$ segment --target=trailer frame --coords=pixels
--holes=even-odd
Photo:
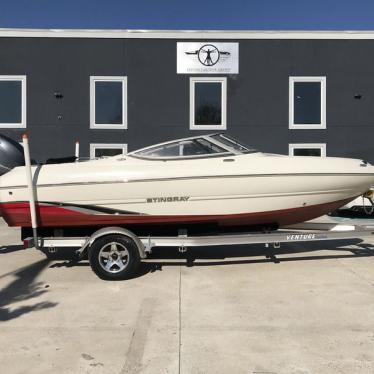
[[[272,245],[278,248],[281,243],[308,242],[365,238],[374,236],[374,226],[370,225],[363,226],[353,225],[349,226],[345,225],[337,225],[333,229],[323,230],[284,229],[271,232],[250,232],[235,234],[225,234],[209,235],[189,236],[185,230],[181,230],[177,236],[137,236],[129,230],[119,227],[109,227],[101,228],[95,232],[91,236],[71,237],[38,237],[38,243],[35,242],[33,237],[28,237],[24,239],[24,247],[29,248],[34,247],[43,250],[52,251],[56,248],[77,248],[76,251],[80,258],[84,256],[96,240],[106,235],[115,234],[123,235],[129,237],[134,241],[138,248],[140,258],[145,259],[152,251],[153,247],[177,247],[182,252],[186,250],[190,247],[206,247],[232,245],[240,245],[263,244],[267,246]]]

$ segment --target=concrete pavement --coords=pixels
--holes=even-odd
[[[374,373],[374,250],[371,244],[358,240],[310,245],[305,243],[281,247],[270,260],[261,246],[193,250],[185,257],[169,250],[158,250],[144,267],[138,277],[124,282],[109,282],[98,279],[85,261],[73,266],[65,259],[49,261],[38,251],[21,249],[18,230],[7,228],[3,223],[0,228],[0,368],[3,373],[119,373],[255,373],[259,374]]]

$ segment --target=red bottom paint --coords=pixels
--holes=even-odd
[[[237,226],[256,225],[277,224],[280,226],[290,225],[306,221],[315,218],[333,211],[344,205],[354,198],[347,199],[324,204],[315,205],[296,208],[263,212],[222,215],[153,215],[131,214],[90,214],[81,212],[61,206],[57,206],[40,203],[37,206],[37,218],[39,227],[63,227],[86,226],[104,226],[119,225],[142,224],[171,224],[216,223],[221,226]],[[0,203],[0,207],[1,215],[9,226],[31,227],[31,223],[29,203],[23,202],[15,202],[13,203]]]

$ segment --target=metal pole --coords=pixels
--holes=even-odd
[[[79,156],[79,141],[76,141],[75,146],[75,156],[78,160]]]
[[[37,229],[37,219],[36,215],[35,196],[34,183],[33,185],[31,165],[30,154],[28,139],[27,135],[25,133],[22,137],[23,143],[25,163],[26,176],[28,188],[29,200],[31,219],[32,228],[35,248],[38,248]]]

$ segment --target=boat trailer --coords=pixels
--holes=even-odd
[[[170,247],[179,248],[179,252],[184,252],[193,247],[263,244],[267,247],[272,246],[279,249],[281,243],[308,242],[334,240],[343,240],[363,238],[374,236],[374,226],[352,226],[346,230],[346,225],[332,230],[321,230],[307,231],[299,229],[295,230],[279,230],[267,233],[257,232],[252,232],[236,234],[224,234],[196,236],[188,236],[185,230],[181,230],[178,236],[145,236],[137,237],[128,230],[118,227],[109,227],[99,230],[89,237],[38,237],[38,242],[34,243],[34,238],[30,237],[24,239],[24,244],[25,248],[35,247],[39,249],[53,250],[57,248],[77,248],[76,253],[82,258],[91,245],[99,238],[107,235],[111,235],[115,234],[127,236],[133,239],[137,238],[136,243],[139,248],[139,254],[141,258],[146,258],[147,254],[151,254],[153,247]]]
[[[107,279],[125,279],[134,275],[141,260],[145,260],[155,247],[171,247],[178,248],[180,253],[184,253],[191,247],[204,247],[261,244],[268,248],[280,248],[281,243],[310,242],[336,240],[363,239],[374,235],[374,226],[360,226],[338,225],[331,229],[307,231],[299,229],[295,230],[279,230],[272,232],[254,232],[235,234],[221,234],[205,236],[188,236],[186,230],[181,230],[178,236],[146,236],[138,237],[130,231],[120,227],[106,227],[99,230],[89,237],[37,237],[37,244],[32,237],[24,239],[24,248],[30,248],[34,247],[47,254],[54,253],[61,248],[67,248],[74,249],[78,260],[88,257],[92,269],[99,277]],[[109,245],[116,249],[112,252],[102,252]],[[118,246],[122,247],[123,251],[117,250]],[[124,264],[123,257],[127,257]]]

